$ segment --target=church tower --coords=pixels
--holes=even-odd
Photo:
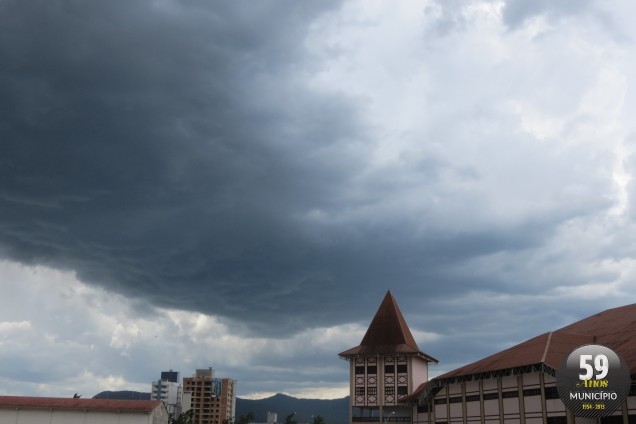
[[[428,381],[428,364],[439,362],[420,350],[413,337],[392,294],[388,291],[359,346],[354,347],[339,354],[340,357],[348,361],[350,366],[350,422],[362,423],[381,422],[411,422],[411,406],[398,403],[400,399],[412,393],[423,383]]]

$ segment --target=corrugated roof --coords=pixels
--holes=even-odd
[[[110,411],[142,412],[147,413],[151,412],[163,403],[159,400],[121,400],[99,399],[67,398],[37,397],[11,396],[0,396],[0,408],[40,409],[75,410]]]
[[[432,362],[438,361],[423,352],[419,349],[401,312],[395,300],[390,291],[388,291],[359,346],[347,350],[338,354],[342,357],[348,357],[362,355],[391,354],[395,353],[400,354],[415,354],[423,357]]]
[[[469,376],[491,372],[543,364],[557,370],[560,366],[562,359],[578,346],[589,344],[600,344],[608,347],[617,352],[627,363],[632,375],[636,375],[636,304],[633,304],[604,311],[552,332],[542,334],[512,347],[434,378],[430,382]],[[419,395],[425,387],[421,386],[409,398]]]

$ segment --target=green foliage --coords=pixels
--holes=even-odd
[[[297,420],[293,418],[297,414],[294,412],[290,414],[285,418],[285,424],[298,424]]]
[[[254,419],[254,415],[252,411],[250,411],[245,414],[240,416],[236,422],[236,424],[250,424]]]
[[[325,422],[322,416],[320,415],[316,415],[313,420],[313,424],[325,424]]]
[[[179,417],[175,419],[171,417],[170,423],[175,424],[193,424],[193,413],[194,411],[192,409],[179,415]]]

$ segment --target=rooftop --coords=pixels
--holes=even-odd
[[[554,331],[542,334],[502,351],[439,376],[420,386],[409,398],[417,397],[428,387],[459,379],[482,378],[485,374],[534,366],[544,366],[551,370],[556,371],[559,367],[564,357],[577,347],[587,344],[598,344],[603,345],[615,351],[626,361],[632,376],[636,375],[636,304],[606,310]]]
[[[40,397],[8,396],[0,396],[0,408],[27,409],[41,409],[74,410],[109,411],[142,412],[147,413],[151,412],[163,403],[159,400],[154,401],[146,400],[122,400],[100,399],[64,398]]]
[[[431,362],[438,362],[438,361],[420,350],[395,300],[390,291],[388,291],[359,346],[354,347],[338,354],[344,358],[381,354],[410,354],[417,355]]]

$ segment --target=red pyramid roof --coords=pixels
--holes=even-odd
[[[433,362],[438,362],[436,360],[420,350],[395,300],[390,291],[388,291],[359,346],[346,350],[338,355],[344,357],[363,355],[390,354],[415,354],[423,357],[427,360]]]

